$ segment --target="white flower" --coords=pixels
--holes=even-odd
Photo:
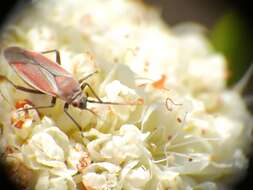
[[[57,40],[57,36],[54,32],[52,28],[53,27],[43,26],[39,26],[41,27],[33,28],[29,31],[28,30],[27,37],[28,37],[35,40],[31,41],[32,45],[36,51],[46,51],[52,47],[56,47]]]
[[[130,104],[137,104],[138,102],[138,96],[136,93],[136,91],[130,88],[123,84],[119,81],[117,80],[115,80],[110,83],[106,85],[105,89],[106,97],[109,101],[114,102],[122,103],[127,105],[110,106],[114,114],[118,116],[121,119],[125,121],[130,118],[130,114],[137,108],[133,105]]]
[[[205,89],[212,90],[219,90],[223,88],[225,84],[225,83],[221,81],[224,81],[225,75],[224,71],[225,69],[224,63],[225,61],[223,56],[222,55],[218,55],[214,54],[216,55],[210,55],[202,57],[199,57],[191,60],[189,63],[187,71],[188,75],[189,78],[186,78],[185,81],[193,90],[207,90]],[[210,70],[212,70],[212,74],[210,76]]]
[[[151,178],[149,170],[143,167],[139,167],[135,169],[132,169],[128,174],[125,181],[126,181],[124,185],[128,188],[140,189],[140,190],[144,188],[147,183],[150,179]]]
[[[69,141],[67,136],[61,131],[56,127],[50,126],[48,126],[43,129],[40,129],[37,133],[36,131],[28,141],[29,142],[21,147],[21,148],[26,165],[33,169],[58,168],[65,169],[66,167],[64,161],[66,160],[68,151],[69,151]],[[42,122],[46,123],[46,122],[45,118]],[[42,126],[38,126],[39,129]]]
[[[28,100],[24,100],[22,101],[18,101],[15,106],[16,108],[17,109],[13,111],[11,117],[11,123],[15,133],[17,137],[21,138],[23,140],[27,139],[33,130],[34,124],[36,121],[40,121],[39,115],[37,111],[38,110],[33,109],[26,111],[20,111],[23,109],[27,108],[31,108],[34,106]]]
[[[120,170],[120,167],[110,163],[106,162],[101,162],[93,164],[92,164],[87,168],[85,173],[82,178],[82,180],[83,184],[87,187],[90,187],[96,190],[107,190],[120,189],[118,188],[117,188],[119,184],[118,183],[118,177],[117,177]]]
[[[106,160],[116,164],[120,164],[125,161],[129,159],[136,159],[140,158],[143,154],[143,149],[145,149],[145,145],[144,141],[148,135],[149,134],[143,134],[133,125],[123,125],[120,129],[118,135],[113,136],[109,136],[95,140],[91,141],[87,146],[89,152],[91,157],[92,158],[100,160]]]
[[[33,137],[29,140],[27,145],[22,146],[22,150],[24,158],[25,161],[27,165],[34,169],[40,169],[46,167],[50,167],[63,168],[65,167],[64,160],[65,162],[65,157],[63,148],[67,148],[68,144],[57,144],[60,142],[58,142],[54,139],[55,138],[46,132],[56,132],[61,135],[64,135],[58,128],[54,127],[51,128],[47,129],[32,136]],[[67,147],[63,147],[66,146],[67,145]]]
[[[38,178],[37,182],[35,186],[35,190],[74,190],[76,189],[76,185],[74,181],[71,176],[67,177],[57,176],[50,175],[50,173],[46,171],[42,171],[44,172],[41,172]]]
[[[14,45],[37,51],[56,49],[60,50],[62,67],[73,75],[74,79],[78,80],[95,71],[99,72],[86,80],[99,97],[95,97],[91,89],[83,89],[89,100],[119,103],[123,105],[87,103],[88,110],[81,110],[70,105],[68,112],[81,126],[81,132],[63,110],[64,102],[59,99],[54,107],[50,109],[29,110],[28,112],[15,112],[15,103],[27,99],[33,103],[24,107],[49,105],[51,96],[37,95],[19,91],[4,81],[2,75],[6,76],[17,85],[25,86],[25,84],[9,66],[3,55],[0,58],[1,69],[0,84],[0,126],[1,132],[0,149],[8,158],[18,158],[30,171],[39,175],[34,189],[39,190],[72,190],[81,188],[80,183],[87,189],[110,190],[146,190],[183,189],[187,190],[198,189],[218,189],[223,179],[245,170],[248,162],[246,157],[252,137],[252,117],[248,112],[240,94],[226,87],[227,63],[224,57],[213,49],[206,38],[202,27],[190,23],[171,28],[161,21],[159,12],[137,1],[117,0],[79,0],[71,1],[67,0],[57,1],[37,1],[26,14],[22,14],[3,30],[1,51],[5,47]],[[55,62],[55,55],[45,55]]]
[[[84,151],[84,147],[80,144],[74,144],[73,147],[71,147],[68,154],[67,162],[69,167],[74,169],[80,172],[82,172],[91,162],[91,161],[87,152]]]

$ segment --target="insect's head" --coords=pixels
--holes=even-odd
[[[87,97],[83,96],[79,97],[81,98],[76,98],[72,103],[72,104],[74,107],[78,107],[80,109],[86,109],[87,107]]]

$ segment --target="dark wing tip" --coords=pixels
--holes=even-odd
[[[15,57],[16,54],[19,54],[24,52],[24,49],[21,48],[16,46],[12,46],[10,47],[6,47],[8,48],[4,49],[4,53],[3,51],[4,57],[8,60],[14,59],[12,58]]]

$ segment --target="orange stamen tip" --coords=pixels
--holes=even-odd
[[[137,104],[139,105],[143,105],[144,103],[144,99],[143,98],[139,98],[138,100],[137,98]]]
[[[166,78],[166,74],[165,76],[164,74],[160,76],[162,77],[158,80],[152,83],[153,87],[159,89],[160,89],[164,88],[164,84],[166,80],[167,76]]]
[[[20,120],[16,122],[14,126],[15,127],[19,129],[21,129],[23,127],[24,121]]]
[[[26,99],[22,100],[20,100],[16,102],[15,107],[16,109],[23,108],[24,108],[24,107],[26,104],[31,105],[33,106],[32,102]]]

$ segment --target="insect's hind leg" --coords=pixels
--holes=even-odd
[[[39,94],[44,94],[44,93],[35,89],[32,89],[17,85],[10,80],[6,77],[2,75],[0,75],[0,81],[2,80],[6,80],[8,82],[15,88],[22,91],[30,93]]]
[[[39,106],[35,107],[37,106],[33,107],[20,109],[19,111],[25,111],[35,109],[40,109],[51,108],[55,106],[57,98],[56,100],[56,97],[52,97],[51,104],[46,106]]]
[[[54,49],[52,50],[50,50],[41,52],[42,54],[46,54],[54,52],[56,55],[56,61],[60,66],[61,64],[60,52],[58,50]]]

